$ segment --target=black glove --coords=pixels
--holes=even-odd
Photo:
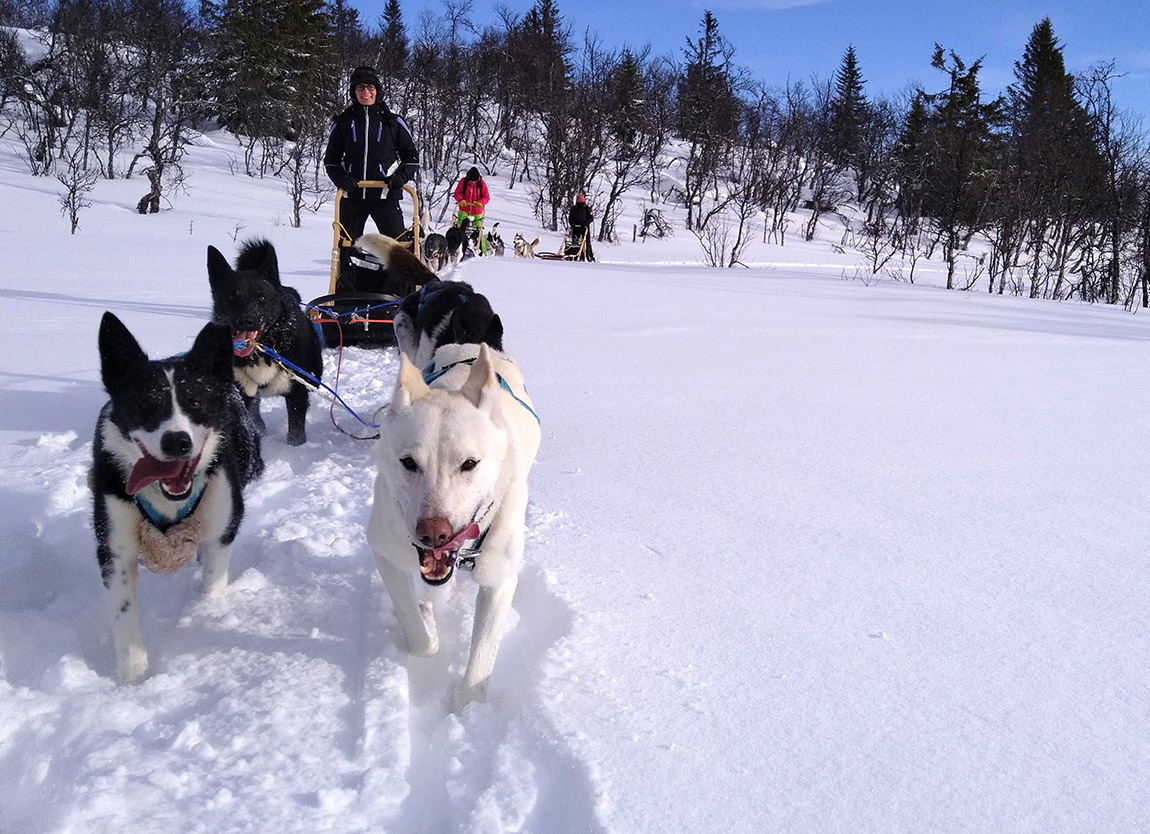
[[[403,195],[403,189],[406,181],[400,173],[394,173],[389,180],[389,187],[385,198],[390,202],[399,203]]]
[[[348,175],[341,178],[337,186],[345,192],[345,193],[352,194],[359,191],[358,182],[354,177]]]

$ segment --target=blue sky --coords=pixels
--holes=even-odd
[[[1115,104],[1138,115],[1150,128],[1150,2],[1146,0],[1035,1],[1027,0],[941,0],[718,0],[712,3],[689,0],[620,0],[616,2],[558,0],[558,9],[580,43],[586,30],[596,33],[605,48],[650,45],[655,53],[681,55],[687,37],[696,37],[705,8],[716,16],[721,32],[734,46],[736,63],[748,69],[755,78],[780,87],[790,80],[831,79],[848,45],[854,46],[870,97],[897,94],[913,82],[931,91],[942,87],[943,75],[929,66],[934,42],[956,52],[967,64],[983,56],[982,85],[988,93],[1001,92],[1013,79],[1013,70],[1036,23],[1049,15],[1070,72],[1082,72],[1098,61],[1113,61],[1123,77],[1112,82]],[[443,0],[399,0],[408,30],[417,30],[425,13],[443,17]],[[480,25],[497,23],[496,0],[472,0],[472,19]],[[383,0],[352,0],[367,23],[375,24],[384,4]],[[532,0],[498,0],[519,16],[532,5]]]

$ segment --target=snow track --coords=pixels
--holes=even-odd
[[[528,557],[487,703],[472,704],[457,716],[447,708],[467,660],[475,586],[466,578],[436,593],[442,648],[435,658],[409,658],[397,649],[397,626],[364,537],[374,474],[371,443],[354,441],[329,425],[326,405],[313,400],[307,445],[295,450],[283,444],[286,416],[279,402],[265,403],[267,474],[247,492],[247,515],[236,544],[231,585],[219,600],[200,596],[196,567],[168,577],[142,575],[143,632],[152,657],[152,675],[137,687],[117,688],[112,681],[114,662],[103,611],[84,480],[91,445],[70,434],[47,436],[25,452],[30,526],[20,532],[16,551],[34,554],[13,577],[47,568],[63,583],[20,582],[0,595],[0,615],[37,629],[36,642],[9,640],[3,647],[7,716],[0,720],[0,783],[19,786],[0,803],[0,832],[83,831],[110,824],[144,831],[535,831],[555,814],[574,830],[597,831],[588,769],[567,747],[551,722],[544,690],[557,691],[566,669],[562,645],[575,616],[554,591],[547,570],[532,557],[559,516],[530,507]],[[366,416],[389,395],[396,365],[393,351],[352,351],[344,353],[341,389]],[[34,494],[47,483],[54,484],[47,508],[35,508]],[[34,750],[71,750],[71,756],[35,756]],[[336,414],[341,426],[364,433],[346,414]]]

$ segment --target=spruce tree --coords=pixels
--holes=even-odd
[[[858,167],[865,156],[865,139],[866,127],[869,116],[869,105],[864,92],[864,83],[853,46],[848,47],[835,77],[835,84],[831,106],[830,137],[832,158],[842,167]]]
[[[1048,17],[1034,27],[1021,61],[1015,63],[1016,82],[1008,92],[1011,106],[1012,126],[1009,178],[1013,200],[1002,208],[1003,213],[1013,211],[1016,216],[1004,218],[1022,229],[1031,254],[1030,295],[1041,294],[1049,276],[1063,274],[1067,247],[1054,245],[1052,258],[1042,257],[1050,237],[1066,239],[1071,226],[1080,221],[1096,183],[1101,181],[1102,161],[1096,148],[1088,115],[1076,96],[1073,76],[1066,72],[1061,48]],[[1054,294],[1060,290],[1056,277]]]
[[[982,101],[978,76],[982,63],[981,58],[968,67],[952,50],[946,58],[942,47],[936,44],[931,66],[947,74],[949,82],[947,89],[928,97],[933,106],[928,123],[927,138],[930,150],[926,163],[923,214],[934,218],[938,224],[948,266],[947,289],[953,288],[957,253],[987,219],[987,211],[1000,174],[1002,106],[1000,98],[986,104]]]
[[[408,76],[409,47],[400,7],[399,0],[388,0],[381,18],[381,31],[378,67],[385,84],[393,81],[401,81]]]
[[[680,137],[689,145],[683,198],[688,211],[687,228],[694,231],[699,199],[707,183],[715,176],[725,151],[737,135],[741,111],[735,91],[731,61],[734,50],[719,31],[717,19],[707,10],[700,24],[700,37],[696,40],[687,39],[685,70],[678,83],[678,129]]]
[[[628,159],[636,153],[636,142],[644,120],[645,83],[641,66],[633,52],[628,47],[623,53],[608,79],[607,108],[610,115],[611,134],[616,143],[618,153]]]

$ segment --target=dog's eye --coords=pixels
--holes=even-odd
[[[193,411],[200,411],[202,407],[202,401],[198,398],[193,398],[188,400],[187,405],[188,410]]]
[[[469,458],[461,464],[460,470],[464,472],[469,472],[475,469],[478,465],[479,461],[473,458]]]
[[[409,472],[414,472],[418,471],[418,466],[414,459],[409,455],[401,458],[400,461],[401,465]]]

